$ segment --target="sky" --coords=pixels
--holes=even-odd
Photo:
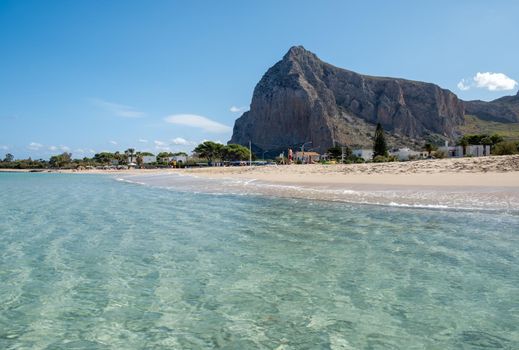
[[[456,93],[460,98],[489,100],[517,93],[519,77],[519,20],[519,1],[450,0],[418,1],[308,1],[304,0],[220,1],[116,1],[58,1],[0,0],[0,158],[7,152],[18,158],[44,158],[67,150],[77,159],[103,151],[123,151],[128,148],[155,153],[162,151],[189,151],[202,140],[226,142],[231,138],[233,122],[249,107],[254,87],[268,68],[274,64],[294,45],[301,45],[331,64],[365,74],[398,77],[435,83]]]

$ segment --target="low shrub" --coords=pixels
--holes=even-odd
[[[500,142],[496,144],[492,150],[492,154],[497,155],[510,155],[519,153],[518,147],[518,143],[509,141],[507,142]]]

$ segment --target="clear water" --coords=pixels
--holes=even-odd
[[[40,174],[0,174],[0,349],[196,349],[213,348],[242,349],[519,349],[519,216],[513,214],[382,207],[255,196],[197,194],[124,183],[107,176]]]

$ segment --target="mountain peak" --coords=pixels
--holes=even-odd
[[[282,59],[267,71],[254,89],[250,110],[242,115],[235,123],[231,143],[246,144],[252,139],[256,147],[266,151],[280,151],[299,146],[311,140],[313,149],[318,149],[322,152],[336,144],[364,147],[371,145],[371,133],[376,123],[380,123],[396,142],[402,144],[415,142],[428,135],[438,135],[454,140],[458,135],[457,127],[464,122],[463,103],[452,93],[432,84],[385,78],[365,76],[327,64],[302,46],[292,46]]]
[[[297,46],[292,46],[288,51],[283,58],[284,59],[295,59],[305,57],[310,57],[314,59],[318,59],[316,55],[310,51],[306,49],[301,45]]]

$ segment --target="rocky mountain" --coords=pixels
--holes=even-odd
[[[338,68],[322,61],[316,55],[300,46],[291,48],[283,58],[267,71],[255,88],[250,109],[235,122],[231,143],[248,144],[250,139],[258,150],[283,149],[287,147],[297,147],[306,142],[319,151],[323,151],[335,144],[358,146],[371,146],[374,125],[379,121],[390,136],[390,144],[404,144],[420,140],[429,135],[437,135],[449,139],[454,139],[458,137],[457,127],[464,122],[464,106],[462,101],[454,94],[433,84],[394,78],[373,77]]]
[[[465,110],[466,114],[475,116],[481,119],[506,123],[515,123],[519,122],[519,91],[515,96],[505,96],[489,102],[482,101],[478,100],[474,101],[465,101]]]
[[[255,87],[249,111],[236,120],[230,142],[247,145],[250,139],[256,152],[284,150],[288,147],[298,148],[306,142],[306,149],[311,148],[321,152],[334,145],[348,145],[356,147],[371,147],[374,129],[377,122],[381,123],[388,135],[390,146],[421,145],[427,139],[444,139],[454,141],[460,136],[459,127],[464,124],[465,104],[455,94],[434,84],[395,78],[367,76],[333,66],[320,60],[316,55],[301,46],[291,47],[282,59],[269,69]],[[512,117],[512,113],[491,112],[494,106],[486,112],[485,102],[470,101],[467,107],[477,115],[487,114],[490,118],[498,114]],[[507,101],[492,101],[495,106],[509,105]],[[516,100],[517,96],[509,98]]]

